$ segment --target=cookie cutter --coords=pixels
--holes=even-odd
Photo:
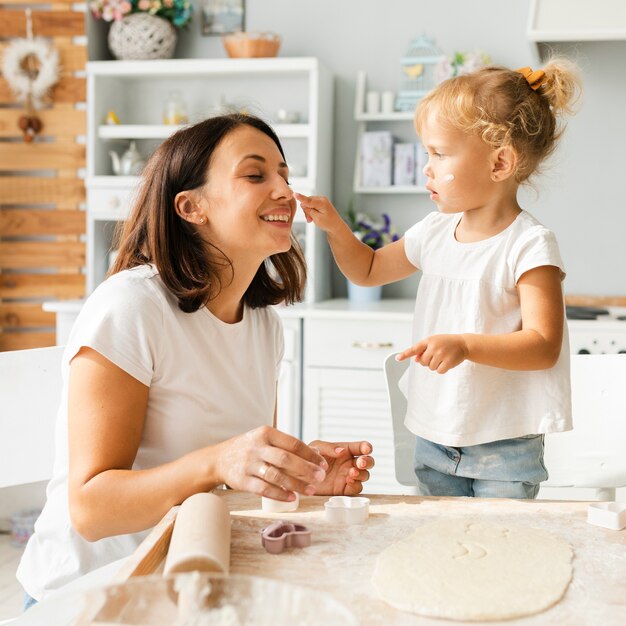
[[[326,521],[333,523],[356,524],[362,523],[369,517],[369,506],[370,500],[364,497],[332,496],[325,504]]]
[[[303,548],[311,545],[311,531],[305,526],[284,521],[280,521],[272,524],[261,531],[261,538],[263,547],[271,554],[280,554],[287,548],[294,547]]]
[[[278,513],[293,512],[297,510],[299,506],[299,494],[294,491],[296,498],[292,501],[283,501],[270,498],[263,496],[261,497],[262,507],[262,511],[267,512]]]
[[[589,505],[587,512],[587,522],[595,525],[614,530],[620,530],[626,527],[626,502],[596,502]]]

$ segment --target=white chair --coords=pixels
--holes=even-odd
[[[400,362],[396,361],[394,353],[385,358],[384,367],[391,412],[394,444],[394,460],[396,480],[402,485],[416,487],[417,482],[413,467],[413,460],[415,445],[415,435],[410,432],[404,424],[407,407],[407,401],[406,396],[399,386],[399,382],[408,367],[410,360],[405,360]]]
[[[54,347],[5,352],[0,352],[0,488],[47,480],[51,477],[54,451],[54,440],[55,420],[60,401],[62,385],[61,374],[61,360],[64,347]]]
[[[546,435],[544,460],[550,475],[549,480],[541,484],[542,488],[563,487],[592,488],[596,490],[596,500],[615,500],[615,488],[626,486],[626,355],[575,355],[571,357],[572,404],[573,411],[574,431]],[[385,361],[384,366],[391,409],[394,440],[396,478],[401,484],[415,486],[416,481],[413,469],[413,456],[415,437],[404,425],[406,410],[406,397],[397,384],[408,367],[409,361],[397,362],[393,353]]]
[[[60,403],[62,387],[61,362],[64,347],[56,347],[5,352],[0,352],[0,488],[17,486],[49,480],[52,474],[54,450],[56,414]],[[0,625],[8,624],[14,620],[0,621]]]
[[[607,354],[603,355],[572,355],[571,362],[572,401],[574,429],[568,432],[546,435],[544,461],[551,477],[541,487],[571,487],[596,489],[595,495],[597,500],[615,500],[615,489],[626,486],[626,354]]]

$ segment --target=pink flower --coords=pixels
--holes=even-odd
[[[171,8],[173,5],[173,0],[163,0],[163,3],[165,7]]]
[[[151,4],[150,0],[139,0],[138,5],[139,10],[143,11],[147,11],[149,9]]]
[[[124,15],[128,14],[131,10],[132,9],[132,5],[127,1],[125,0],[121,2],[120,7],[120,12]]]

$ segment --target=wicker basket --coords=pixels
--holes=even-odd
[[[267,57],[273,57],[277,55],[281,42],[280,36],[274,33],[266,32],[240,32],[238,33],[230,34],[223,37],[223,45],[229,57],[234,58]]]

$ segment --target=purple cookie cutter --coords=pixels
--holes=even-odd
[[[284,521],[280,521],[272,524],[261,531],[262,544],[269,553],[274,554],[282,553],[286,548],[293,547],[303,548],[311,545],[311,531],[305,526]]]

